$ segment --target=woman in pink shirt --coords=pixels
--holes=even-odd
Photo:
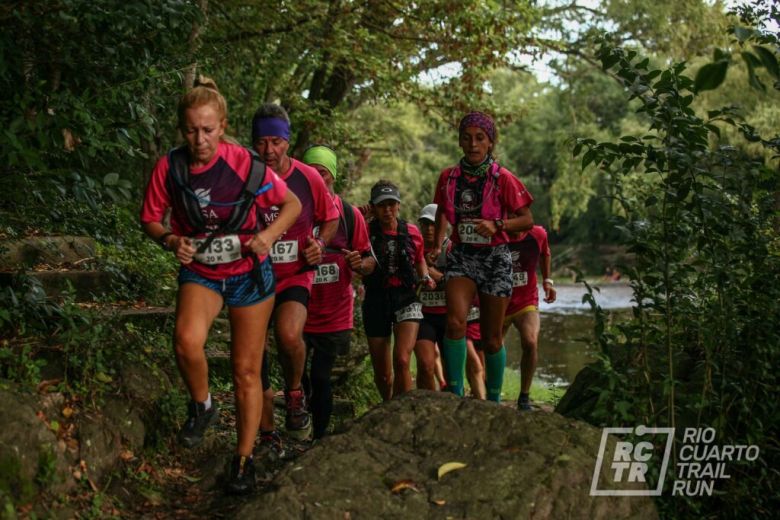
[[[182,96],[178,106],[179,127],[187,143],[160,159],[152,172],[141,213],[141,221],[145,232],[165,249],[172,252],[180,263],[174,343],[177,364],[191,397],[187,420],[179,433],[179,440],[186,448],[200,444],[207,428],[219,419],[217,405],[208,390],[208,366],[204,348],[209,329],[223,306],[227,304],[231,326],[231,343],[236,406],[237,448],[231,461],[226,490],[232,493],[248,493],[254,489],[255,477],[252,455],[262,410],[260,367],[268,322],[273,307],[275,282],[268,255],[275,240],[293,223],[300,212],[300,203],[274,171],[267,167],[249,150],[226,141],[227,112],[225,100],[210,80],[206,80]],[[271,225],[260,226],[258,208],[279,206],[279,216]],[[171,211],[171,227],[168,231],[162,223],[168,207]],[[249,187],[254,179],[258,187]]]

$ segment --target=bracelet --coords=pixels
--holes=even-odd
[[[157,240],[157,241],[161,247],[165,250],[169,251],[171,250],[168,246],[166,240],[168,237],[174,235],[174,233],[170,232],[164,232]]]
[[[546,277],[543,281],[543,284],[547,283],[551,285],[549,286],[554,286],[554,282],[553,279],[547,278]]]

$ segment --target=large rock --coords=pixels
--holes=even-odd
[[[658,518],[654,504],[648,497],[590,497],[589,491],[602,432],[589,425],[553,414],[539,413],[520,414],[513,409],[487,402],[456,398],[450,394],[416,391],[378,407],[355,422],[346,433],[326,438],[279,474],[273,482],[273,490],[256,497],[241,509],[239,518],[353,518]],[[463,462],[466,467],[437,478],[437,469],[446,462]]]
[[[20,503],[30,500],[41,491],[50,491],[57,494],[74,487],[66,457],[64,444],[58,442],[57,438],[44,422],[43,407],[37,396],[8,390],[0,389],[0,415],[3,419],[3,425],[0,429],[0,499],[5,495]]]

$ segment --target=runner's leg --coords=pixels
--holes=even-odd
[[[486,393],[484,377],[484,368],[480,357],[476,350],[472,340],[467,339],[467,360],[466,364],[467,370],[467,376],[473,397],[483,400],[486,398]]]
[[[503,322],[506,310],[510,300],[508,297],[500,297],[480,292],[480,321],[483,349],[485,353],[485,366],[487,378],[486,389],[487,399],[500,402],[504,371],[506,364],[506,352],[503,345]]]
[[[263,350],[268,323],[274,304],[273,298],[269,298],[257,304],[243,307],[231,307],[229,311],[231,327],[231,340],[232,346],[231,357],[235,390],[237,433],[238,438],[237,447],[238,455],[251,456],[260,423],[263,404],[261,388],[261,369]]]
[[[374,380],[380,395],[383,401],[388,401],[392,396],[393,383],[392,360],[390,337],[369,337],[367,338],[374,374]]]
[[[221,310],[223,303],[222,295],[204,286],[194,283],[185,283],[180,286],[178,293],[174,334],[174,346],[176,361],[181,375],[193,401],[198,402],[205,402],[208,398],[208,365],[204,349],[209,329],[212,323]]]
[[[447,323],[444,342],[441,348],[441,353],[449,390],[459,396],[463,395],[465,365],[467,348],[466,343],[466,319],[468,310],[476,292],[476,285],[474,281],[465,277],[455,277],[448,280],[445,287],[447,302]]]
[[[529,394],[532,383],[533,377],[537,363],[538,351],[538,338],[540,327],[540,317],[538,311],[528,311],[515,318],[514,323],[520,333],[522,350],[521,369],[521,393]]]
[[[435,377],[436,367],[436,344],[432,341],[426,339],[422,339],[417,341],[414,347],[415,356],[417,361],[417,369],[416,388],[436,391],[436,381]]]
[[[419,321],[402,321],[394,326],[394,335],[393,364],[394,374],[393,395],[397,396],[401,394],[412,390],[413,386],[410,367],[411,354],[414,349],[416,339],[419,326]]]

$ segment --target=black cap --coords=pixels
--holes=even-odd
[[[393,200],[401,202],[400,195],[398,188],[385,185],[383,186],[375,186],[371,191],[371,197],[370,202],[375,205],[383,201],[388,200]]]

